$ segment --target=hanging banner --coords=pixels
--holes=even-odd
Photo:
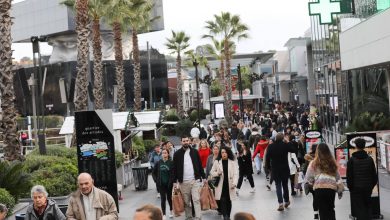
[[[365,140],[366,141],[365,150],[369,156],[373,158],[377,170],[377,174],[378,174],[377,153],[377,148],[376,133],[365,133],[361,132],[359,133],[347,133],[347,138],[348,150],[349,158],[351,158],[353,153],[357,151],[355,141],[356,139],[361,138]],[[379,185],[377,184],[374,188],[372,192],[371,198],[372,206],[372,218],[375,219],[380,218],[380,216],[382,216],[380,212]],[[352,209],[351,210],[351,216],[355,216],[354,214],[354,210]],[[351,207],[352,207],[354,202],[351,198]]]
[[[312,146],[313,144],[317,144],[317,145],[321,143],[322,141],[322,135],[320,131],[316,130],[308,130],[306,131],[305,132],[305,141],[306,151],[307,153],[311,152]]]
[[[94,186],[107,192],[114,198],[119,211],[118,200],[115,158],[115,151],[113,129],[112,110],[97,110],[95,111],[91,111],[75,112],[75,120],[77,145],[78,163],[79,173],[85,172],[90,174],[94,180]]]

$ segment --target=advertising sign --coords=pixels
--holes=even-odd
[[[366,142],[365,149],[364,149],[368,154],[370,156],[373,158],[376,168],[378,169],[377,158],[377,148],[376,133],[348,133],[347,136],[347,141],[349,153],[349,158],[351,158],[353,153],[357,151],[355,141],[359,138],[363,138]],[[379,190],[378,183],[374,188],[371,196],[372,200],[372,217],[375,219],[381,216],[380,211],[379,194]],[[351,199],[351,206],[354,207],[353,203],[355,202]],[[354,210],[352,209],[351,215],[354,216]]]
[[[382,142],[379,144],[380,148],[380,157],[382,169],[383,168],[387,170],[387,160],[386,156],[387,158],[386,149],[386,145],[389,145],[387,144]]]
[[[388,145],[386,146],[387,158],[387,171],[390,172],[390,145]]]
[[[317,145],[321,143],[322,141],[322,135],[320,131],[316,130],[308,130],[306,131],[305,132],[305,140],[306,152],[309,153],[312,151],[312,146],[313,144],[317,144]]]
[[[77,147],[79,173],[85,172],[90,174],[94,180],[94,184],[96,187],[106,191],[113,197],[119,210],[116,175],[115,156],[115,148],[114,144],[112,112],[111,110],[99,110],[95,111],[91,111],[75,112],[75,119]]]
[[[348,148],[336,148],[335,151],[335,156],[336,162],[338,165],[338,170],[341,178],[346,178],[347,165],[348,157]]]
[[[217,119],[220,119],[225,117],[224,114],[224,103],[215,103],[214,106],[215,112],[214,110],[215,114],[215,118]]]

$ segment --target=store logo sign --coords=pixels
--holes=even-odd
[[[318,131],[309,131],[311,132],[307,132],[306,135],[307,138],[319,138],[321,135],[322,134]]]
[[[360,138],[360,139],[364,139],[366,141],[365,146],[365,147],[369,147],[374,145],[375,141],[374,138],[373,138],[369,136],[357,136],[359,137],[355,137],[350,140],[350,145],[354,147],[356,147],[355,141]]]
[[[320,20],[320,24],[331,24],[333,20],[333,15],[342,13],[341,1],[333,0],[318,0],[315,2],[309,2],[309,15],[311,16],[318,15]]]

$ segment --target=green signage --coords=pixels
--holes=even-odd
[[[338,14],[346,13],[350,13],[351,11],[351,1],[349,0],[318,0],[314,2],[309,2],[309,15],[312,16],[317,15],[319,16],[320,24],[331,24],[333,20],[333,15]]]
[[[384,10],[388,8],[390,8],[390,0],[377,0],[377,10],[379,11]]]

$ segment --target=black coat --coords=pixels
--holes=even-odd
[[[288,158],[288,153],[294,151],[290,145],[282,141],[278,141],[273,143],[268,146],[267,151],[266,159],[266,163],[265,167],[271,167],[271,170],[273,178],[276,181],[288,178],[290,175],[289,163]]]
[[[246,176],[244,175],[249,175],[253,174],[253,169],[251,157],[251,153],[249,152],[247,152],[247,153],[237,157],[238,161],[239,169],[239,173],[240,177],[241,175]]]
[[[347,164],[347,184],[350,191],[363,191],[372,190],[378,182],[375,164],[372,158],[364,151],[358,151],[353,153],[351,158]]]
[[[175,152],[173,159],[173,183],[176,183],[177,181],[181,183],[183,182],[184,159],[184,157],[185,151],[182,146],[182,148],[181,148]],[[198,180],[205,179],[205,175],[201,162],[198,151],[190,146],[190,156],[192,160],[194,171],[194,175],[196,180]]]

